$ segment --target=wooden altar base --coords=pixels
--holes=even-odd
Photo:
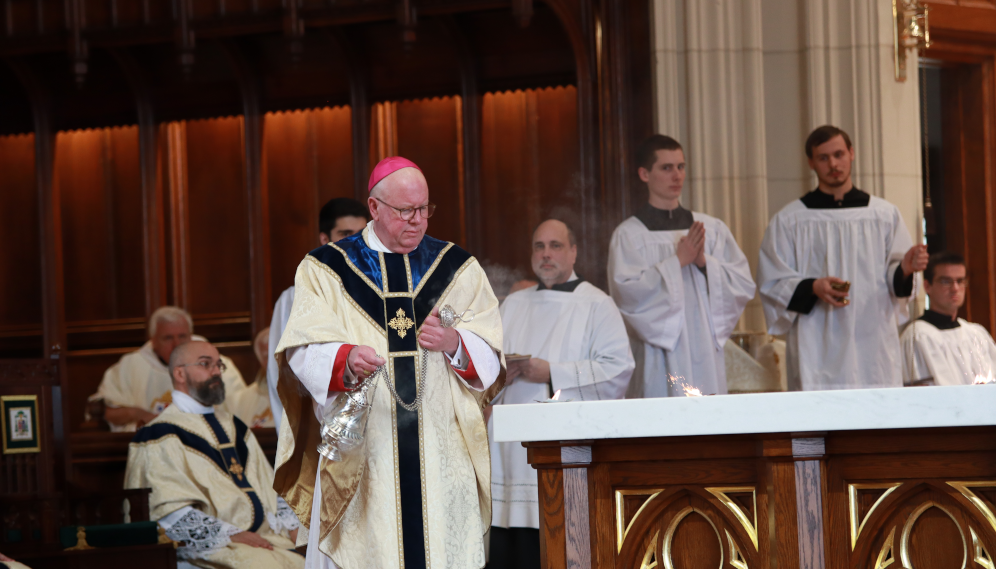
[[[899,569],[994,568],[996,549],[996,427],[954,427],[946,428],[819,432],[815,433],[676,437],[525,443],[530,463],[538,470],[543,569],[573,568],[666,569],[797,569]]]

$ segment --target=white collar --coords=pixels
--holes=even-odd
[[[373,220],[368,222],[366,235],[364,236],[368,246],[375,251],[387,253],[393,253],[390,249],[385,246],[376,233]]]
[[[215,412],[213,406],[204,406],[189,395],[183,392],[176,390],[172,390],[172,405],[174,405],[182,412],[199,414],[203,415]]]

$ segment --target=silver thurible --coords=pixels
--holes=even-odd
[[[383,366],[365,380],[359,388],[339,394],[335,402],[323,418],[321,433],[322,441],[317,448],[320,455],[330,461],[337,462],[343,460],[343,455],[359,447],[363,440],[371,408],[373,404],[377,380],[383,372]]]

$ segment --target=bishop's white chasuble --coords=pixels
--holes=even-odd
[[[784,207],[770,222],[761,246],[757,275],[769,334],[788,334],[786,357],[789,390],[811,390],[903,386],[902,367],[898,328],[907,317],[905,297],[911,295],[912,277],[904,279],[900,264],[912,241],[897,207],[854,188],[836,203],[830,195],[816,190]],[[812,292],[813,279],[834,276],[850,282],[849,305],[837,308],[818,300]]]
[[[151,488],[150,517],[164,526],[168,537],[186,544],[178,550],[178,559],[198,567],[242,569],[303,568],[304,558],[292,550],[295,546],[283,530],[296,528],[297,523],[290,511],[282,512],[273,488],[273,470],[253,434],[242,421],[226,412],[205,407],[198,412],[183,412],[177,402],[171,405],[153,421],[138,430],[130,445],[125,480],[125,488]],[[242,531],[256,532],[274,546],[272,551],[230,541],[229,537]],[[174,392],[176,398],[185,397],[187,406],[201,407],[186,394]]]
[[[96,394],[92,395],[90,399],[103,399],[106,405],[113,407],[137,407],[159,415],[171,402],[173,388],[167,365],[162,362],[152,347],[151,341],[147,341],[140,349],[126,354],[116,363],[107,369]],[[222,376],[226,391],[226,402],[219,407],[230,411],[229,402],[238,399],[237,394],[247,387],[238,369],[230,358],[222,355],[221,359],[227,367],[226,371]],[[133,423],[126,425],[110,425],[112,431],[135,431],[137,425]],[[192,336],[192,341],[207,341],[202,336]],[[253,417],[240,416],[244,421],[251,422]]]
[[[500,355],[502,336],[498,302],[477,260],[455,245],[427,237],[409,254],[384,253],[369,247],[370,225],[363,232],[310,252],[297,270],[293,310],[276,352],[280,370],[279,392],[286,420],[281,423],[275,486],[305,525],[319,524],[319,549],[342,569],[480,568],[484,565],[483,536],[491,522],[490,464],[487,433],[481,410],[504,385],[504,368],[490,388],[481,393],[469,388],[454,372],[443,353],[422,351],[416,342],[422,323],[435,307],[451,305],[458,314],[469,309],[474,316],[470,322],[459,322],[456,327],[472,332]],[[314,400],[288,365],[285,349],[334,342],[372,346],[386,361],[387,377],[378,381],[362,447],[339,462],[319,461],[320,426],[314,411]],[[411,412],[396,403],[385,381],[393,382],[399,395],[407,404],[415,400],[424,368],[426,376],[421,408]],[[320,483],[321,501],[312,512],[316,475]]]
[[[633,343],[637,366],[627,396],[632,398],[649,397],[684,396],[683,385],[699,388],[705,394],[727,393],[724,345],[736,326],[747,303],[755,295],[755,287],[747,260],[726,225],[719,219],[679,207],[671,212],[654,208],[647,204],[614,231],[610,244],[608,265],[609,289],[634,337]],[[681,267],[676,252],[679,239],[685,236],[694,221],[701,221],[705,228],[705,269],[691,264]]]
[[[996,344],[987,330],[980,325],[958,318],[953,321],[948,317],[928,310],[921,319],[908,324],[902,335],[904,380],[907,384],[926,379],[933,379],[935,385],[943,386],[972,384],[976,381],[993,381],[996,376]],[[913,373],[909,370],[912,361]]]
[[[538,285],[509,295],[501,306],[505,353],[527,355],[550,362],[551,383],[533,383],[517,377],[495,398],[494,405],[529,403],[549,398],[553,391],[561,390],[560,399],[579,401],[619,399],[623,397],[634,368],[634,363],[624,322],[612,299],[596,287],[572,275],[572,280],[549,289],[538,290]],[[520,443],[497,443],[491,440],[493,527],[539,528],[537,472],[527,461],[526,450]]]

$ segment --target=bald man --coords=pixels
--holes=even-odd
[[[494,405],[522,404],[546,399],[559,391],[561,400],[589,401],[623,398],[635,365],[622,316],[611,297],[578,276],[573,269],[578,255],[574,232],[562,221],[551,219],[539,224],[532,237],[532,268],[540,283],[509,295],[501,307],[505,353],[526,356],[508,363],[507,386],[495,400]],[[526,450],[520,443],[492,443],[492,524],[489,569],[523,569],[540,567],[537,473],[527,462]]]
[[[486,428],[481,410],[504,385],[501,323],[497,300],[479,262],[458,246],[425,235],[433,209],[425,176],[413,162],[393,156],[378,163],[370,176],[368,205],[372,220],[361,233],[311,251],[298,268],[292,312],[275,354],[281,372],[278,389],[284,410],[277,461],[276,487],[308,527],[308,567],[356,569],[476,568],[484,566],[483,536],[491,522],[491,483]],[[346,391],[357,389],[367,380],[375,390],[361,447],[341,450],[338,461],[321,457],[316,450],[321,421],[330,421]]]
[[[171,405],[136,433],[130,446],[125,477],[125,488],[152,488],[149,503],[151,518],[157,520],[170,538],[183,544],[177,551],[179,560],[198,567],[243,569],[304,568],[304,559],[293,551],[298,523],[291,510],[273,491],[273,470],[253,434],[241,420],[220,408],[226,397],[226,387],[222,375],[227,367],[216,349],[205,341],[191,341],[177,346],[170,355],[169,371],[173,386]]]

